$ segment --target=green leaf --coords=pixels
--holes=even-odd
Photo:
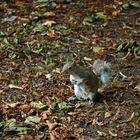
[[[58,104],[59,109],[64,110],[69,110],[74,108],[74,106],[68,105],[66,102],[62,102]]]
[[[38,33],[42,33],[43,31],[47,31],[48,29],[48,27],[44,25],[38,23],[34,28],[33,31]]]
[[[127,43],[118,44],[113,47],[117,48],[118,51],[126,50],[130,49],[128,50],[133,50],[135,46],[136,47],[140,46],[136,41],[131,41]]]
[[[132,49],[132,47],[134,43],[135,42],[132,41],[128,42],[128,43],[124,45],[123,50],[125,50],[129,48]]]
[[[70,16],[69,21],[71,22],[80,21],[80,17],[76,16],[78,17],[74,16]]]
[[[136,8],[140,8],[140,2],[132,2],[131,5]]]
[[[43,3],[48,2],[50,2],[50,0],[38,0],[37,2]]]
[[[125,9],[128,9],[130,5],[129,3],[126,3],[121,6]]]
[[[46,107],[46,105],[39,101],[40,102],[32,102],[30,103],[31,107],[38,109],[41,109]]]
[[[0,32],[0,37],[6,36],[5,35],[1,30]]]
[[[102,27],[106,27],[108,24],[108,22],[106,22],[101,25]]]
[[[4,38],[3,42],[7,45],[9,45],[9,43],[7,39],[8,38]]]
[[[7,122],[2,122],[0,123],[0,127],[3,127],[1,129],[5,131],[13,131],[22,132],[26,132],[30,129],[26,127],[20,125],[15,122],[11,121]]]
[[[57,104],[58,103],[54,102],[50,104],[49,107],[50,109],[55,110],[57,106]]]
[[[93,17],[89,16],[88,16],[84,18],[83,21],[84,22],[93,22]]]
[[[55,47],[53,48],[60,48],[64,45],[63,44],[60,40],[55,40],[50,44],[53,46]]]
[[[71,33],[71,29],[69,29],[65,26],[60,25],[56,25],[54,28],[57,32],[63,35],[69,35]]]
[[[82,24],[78,24],[78,25],[73,27],[72,29],[75,30],[81,30],[87,28]]]
[[[4,38],[1,44],[2,49],[7,49],[10,44],[9,43],[7,39],[8,38]]]
[[[123,50],[124,44],[120,44],[117,48],[117,51],[119,51]]]
[[[30,122],[39,123],[41,120],[42,119],[36,116],[28,116],[25,121],[25,123],[32,123]]]
[[[135,132],[134,131],[133,137],[135,138],[139,138],[140,136],[140,130]]]
[[[132,8],[140,8],[140,2],[138,1],[135,2],[131,1],[129,2],[125,3],[121,6],[125,9]]]

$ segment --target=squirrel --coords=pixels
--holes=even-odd
[[[69,62],[64,65],[62,69],[62,73],[67,72],[70,74],[70,80],[71,82],[74,86],[74,94],[76,97],[77,99],[81,100],[79,99],[89,100],[91,103],[97,100],[98,100],[98,95],[99,82],[101,81],[105,87],[108,85],[109,81],[109,75],[110,63],[108,63],[105,61],[98,59],[96,60],[95,60],[92,66],[92,68],[83,67],[75,64],[74,62]],[[69,100],[74,100],[75,98],[75,97],[70,97]]]

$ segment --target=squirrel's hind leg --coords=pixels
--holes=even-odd
[[[88,97],[89,98],[89,102],[92,103],[99,100],[99,96],[97,92],[91,92]]]

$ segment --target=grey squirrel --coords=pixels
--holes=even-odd
[[[108,63],[105,61],[98,59],[96,60],[95,60],[93,64],[92,69],[90,68],[79,66],[77,65],[73,62],[69,62],[64,65],[62,70],[62,74],[64,72],[68,72],[70,75],[70,80],[71,82],[74,86],[74,95],[79,99],[89,99],[91,103],[92,102],[95,101],[98,97],[98,95],[99,81],[103,81],[102,82],[105,87],[108,85],[109,81],[109,75],[110,63]],[[69,100],[71,100],[75,99],[74,97],[70,97]]]

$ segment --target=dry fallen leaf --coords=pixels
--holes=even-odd
[[[96,119],[93,119],[92,124],[93,125],[97,124],[96,123]]]
[[[78,112],[68,112],[68,115],[74,116],[80,113]]]
[[[130,118],[127,119],[127,122],[131,121],[135,115],[135,112],[133,112],[130,117]]]
[[[93,52],[97,54],[100,58],[104,57],[104,56],[106,53],[106,48],[104,47],[93,47]]]
[[[105,112],[105,114],[104,118],[107,118],[111,116],[111,112]]]
[[[13,84],[9,84],[8,87],[10,88],[21,89],[22,91],[23,88],[15,85]]]
[[[119,107],[116,113],[113,117],[113,119],[114,121],[119,119],[120,117],[120,109]]]
[[[100,136],[107,136],[107,133],[103,132],[98,130],[97,132],[99,135]]]
[[[120,11],[116,9],[117,8],[112,6],[114,5],[108,5],[104,6],[104,14],[110,16],[116,16]]]
[[[139,91],[140,93],[140,84],[138,84],[137,86],[136,84],[135,90]]]
[[[28,116],[25,121],[25,123],[29,124],[32,123],[39,123],[41,120],[42,119],[36,116]]]
[[[55,13],[53,12],[48,12],[44,13],[45,16],[50,17],[54,17],[55,15]]]
[[[53,114],[52,113],[52,110],[50,108],[47,110],[42,112],[41,115],[43,119],[47,119],[49,115]]]
[[[56,22],[51,20],[47,20],[43,22],[43,25],[52,26],[54,24],[56,24]]]
[[[30,106],[37,109],[41,109],[46,107],[47,106],[40,101],[36,102],[32,102],[31,101]]]
[[[76,135],[78,134],[82,134],[84,132],[84,128],[76,128],[74,131]]]
[[[45,75],[46,79],[51,80],[52,75],[51,74],[47,74]]]
[[[84,60],[88,61],[92,61],[92,59],[87,57],[84,57]]]
[[[97,12],[96,14],[99,18],[107,20],[105,19],[107,19],[107,15],[106,15],[102,12]]]
[[[47,32],[47,35],[50,37],[55,37],[55,31],[51,29],[50,28]]]
[[[111,131],[109,131],[109,134],[114,137],[117,137],[117,134]]]
[[[32,107],[28,104],[23,104],[19,106],[19,110],[20,109],[24,112],[29,112],[29,111],[31,108]]]
[[[61,72],[60,68],[57,68],[52,71],[52,72],[60,74]]]
[[[103,126],[105,124],[102,122],[98,122],[96,119],[96,124],[99,126]]]
[[[116,90],[122,89],[126,89],[126,86],[124,84],[120,83],[111,83],[111,89]]]
[[[50,140],[57,140],[57,139],[53,133],[50,133]]]
[[[51,121],[47,120],[46,122],[48,126],[49,130],[52,130],[59,124],[55,122],[56,123],[52,123]]]
[[[44,120],[48,118],[48,116],[46,112],[48,111],[43,111],[41,114],[43,120],[44,118]]]
[[[81,103],[76,103],[75,106],[75,108],[79,108],[81,105]]]
[[[15,108],[18,104],[19,106],[20,102],[17,102],[13,103],[9,103],[8,105],[13,108]]]

